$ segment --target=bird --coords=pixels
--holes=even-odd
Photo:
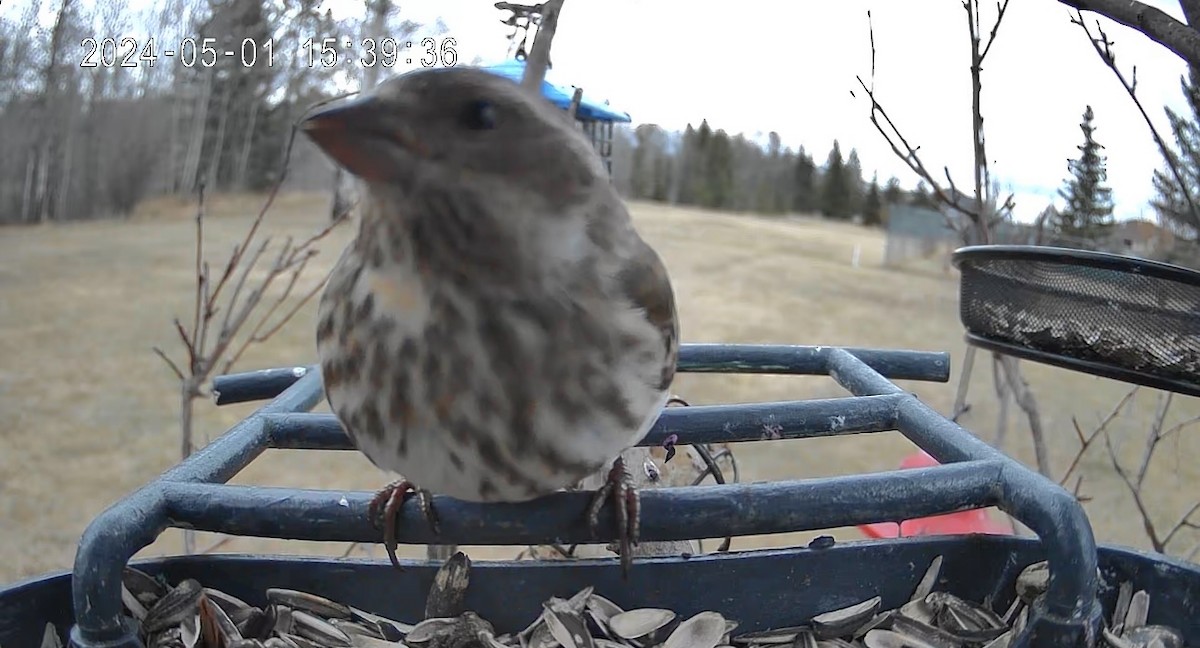
[[[666,405],[678,362],[680,330],[674,288],[661,256],[640,236],[596,149],[569,116],[538,93],[480,68],[462,66],[417,70],[394,76],[354,98],[319,108],[300,122],[302,133],[357,180],[360,200],[358,230],[333,267],[317,306],[316,347],[327,402],[356,448],[380,469],[399,476],[373,495],[368,512],[396,569],[396,514],[414,496],[435,535],[441,530],[432,494],[476,502],[524,502],[565,490],[590,475],[609,469],[583,512],[594,538],[605,501],[613,502],[623,576],[627,577],[640,529],[640,498],[620,454],[645,437]]]

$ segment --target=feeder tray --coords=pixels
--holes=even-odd
[[[954,253],[953,262],[960,271],[960,315],[969,344],[1000,353],[1104,377],[1200,397],[1200,272],[1169,264],[1108,253],[1042,246],[987,245],[961,248]]]
[[[520,630],[541,611],[541,602],[592,586],[623,607],[668,607],[683,614],[712,609],[738,621],[743,633],[794,625],[825,612],[879,596],[884,610],[904,605],[935,555],[945,559],[937,587],[970,600],[1008,606],[1017,574],[1032,561],[1046,560],[1053,577],[1028,610],[1027,624],[1010,638],[1009,648],[1064,648],[1093,642],[1116,605],[1115,583],[1129,582],[1153,597],[1146,623],[1175,626],[1188,646],[1200,646],[1200,569],[1160,556],[1096,546],[1085,512],[1072,494],[942,416],[891,380],[949,381],[948,354],[917,351],[781,345],[681,344],[680,372],[825,375],[851,393],[850,397],[666,408],[639,446],[657,445],[674,435],[680,444],[784,440],[897,431],[936,460],[938,465],[847,476],[645,490],[642,494],[641,540],[646,542],[784,533],[906,520],[997,506],[1030,528],[1038,538],[973,535],[877,540],[843,545],[818,538],[810,547],[637,558],[625,583],[616,559],[481,562],[472,574],[466,604],[503,632]],[[272,399],[220,437],[97,516],[82,535],[72,572],[43,576],[0,589],[0,646],[36,646],[47,624],[73,648],[146,648],[123,611],[122,576],[130,558],[170,526],[232,535],[323,542],[379,542],[380,534],[366,516],[372,493],[226,484],[267,448],[315,451],[354,450],[333,414],[308,412],[323,398],[320,372],[302,365],[216,378],[213,386],[218,404]],[[268,555],[236,556],[205,555],[134,561],[144,571],[176,582],[187,576],[259,606],[265,586],[309,591],[408,623],[420,619],[437,563],[401,559],[406,571],[398,572],[386,561]],[[600,532],[592,537],[583,518],[588,492],[563,492],[519,504],[481,504],[434,495],[442,532],[433,536],[414,502],[402,507],[397,539],[404,544],[507,545],[605,543],[618,537],[610,502],[602,507]]]

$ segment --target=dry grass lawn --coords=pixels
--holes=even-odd
[[[0,229],[0,441],[0,583],[70,566],[81,530],[100,511],[178,461],[178,397],[171,373],[150,350],[157,343],[180,355],[170,318],[190,312],[194,226],[189,205],[164,200],[144,206],[133,221]],[[957,279],[934,262],[904,272],[880,268],[884,238],[878,231],[805,219],[776,220],[639,204],[632,206],[639,229],[666,259],[678,294],[685,342],[758,342],[866,346],[949,351],[955,371],[950,384],[902,383],[941,412],[949,412],[965,348],[957,312]],[[736,448],[745,480],[814,477],[894,468],[913,446],[893,433],[868,437],[743,444]],[[1026,376],[1040,399],[1055,468],[1061,474],[1077,448],[1071,417],[1091,428],[1129,388],[1123,384],[1026,363]],[[241,483],[366,490],[378,488],[387,478],[356,453],[272,451],[234,480]],[[829,378],[684,375],[677,382],[675,391],[696,404],[838,396],[844,393]],[[1130,499],[1099,448],[1084,460],[1089,515],[1102,541],[1148,547]],[[1159,525],[1170,525],[1200,493],[1200,467],[1191,459],[1200,445],[1200,431],[1186,430],[1164,448],[1147,481]],[[247,353],[240,370],[313,362],[314,309],[311,304],[279,336]],[[221,197],[210,204],[207,246],[220,261],[246,228],[261,196]],[[268,234],[306,236],[321,226],[328,203],[324,195],[295,194],[282,197],[267,219]],[[976,363],[970,410],[962,423],[989,441],[994,436],[996,415],[988,361]],[[1128,414],[1113,426],[1127,462],[1136,462],[1158,393],[1143,389]],[[345,545],[237,539],[218,549],[231,552],[266,551],[341,553]],[[200,440],[216,436],[258,405],[220,408],[203,401],[198,406]],[[1024,423],[1015,417],[1005,450],[1032,466],[1033,457]],[[323,276],[352,232],[345,226],[326,241],[311,282]],[[736,539],[733,548],[802,543],[815,533]],[[171,530],[140,555],[179,552],[181,535]],[[1200,414],[1196,399],[1175,397],[1172,422]],[[476,558],[512,556],[511,548],[472,551]],[[862,537],[852,528],[833,531],[842,540]],[[861,266],[849,265],[854,245],[862,247]],[[1174,552],[1185,553],[1197,537],[1182,538]],[[424,555],[421,547],[408,547],[407,555]],[[201,548],[215,540],[200,536]]]

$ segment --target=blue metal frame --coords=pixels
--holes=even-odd
[[[679,371],[696,372],[828,375],[854,395],[844,398],[666,409],[641,445],[654,445],[673,432],[682,444],[841,435],[897,430],[944,464],[936,467],[830,478],[648,490],[642,494],[642,539],[655,541],[801,531],[905,519],[991,506],[1002,508],[1033,530],[1041,540],[1053,574],[1046,596],[1032,608],[1028,628],[1013,646],[1068,646],[1097,636],[1101,614],[1097,598],[1097,554],[1092,530],[1080,505],[1069,492],[982,442],[891,382],[888,378],[948,382],[950,357],[944,353],[806,346],[685,344],[680,351]],[[366,514],[371,493],[225,485],[267,448],[345,450],[354,449],[332,416],[307,413],[323,398],[319,371],[298,367],[220,377],[213,383],[220,403],[275,398],[200,451],[99,515],[83,534],[76,557],[72,587],[76,623],[71,632],[71,644],[79,648],[141,647],[136,635],[122,623],[121,570],[133,554],[150,543],[169,526],[238,535],[320,541],[380,542],[380,532],[370,525]],[[563,492],[522,504],[481,504],[434,496],[441,520],[441,535],[433,538],[415,505],[404,506],[398,537],[401,543],[484,544],[513,545],[607,541],[616,537],[607,503],[598,537],[593,540],[582,518],[589,493]]]

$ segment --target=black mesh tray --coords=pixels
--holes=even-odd
[[[1110,378],[1200,397],[1200,273],[1179,266],[1114,254],[1045,246],[986,245],[961,248],[953,254],[953,263],[960,271],[960,316],[970,344],[1001,353]]]

